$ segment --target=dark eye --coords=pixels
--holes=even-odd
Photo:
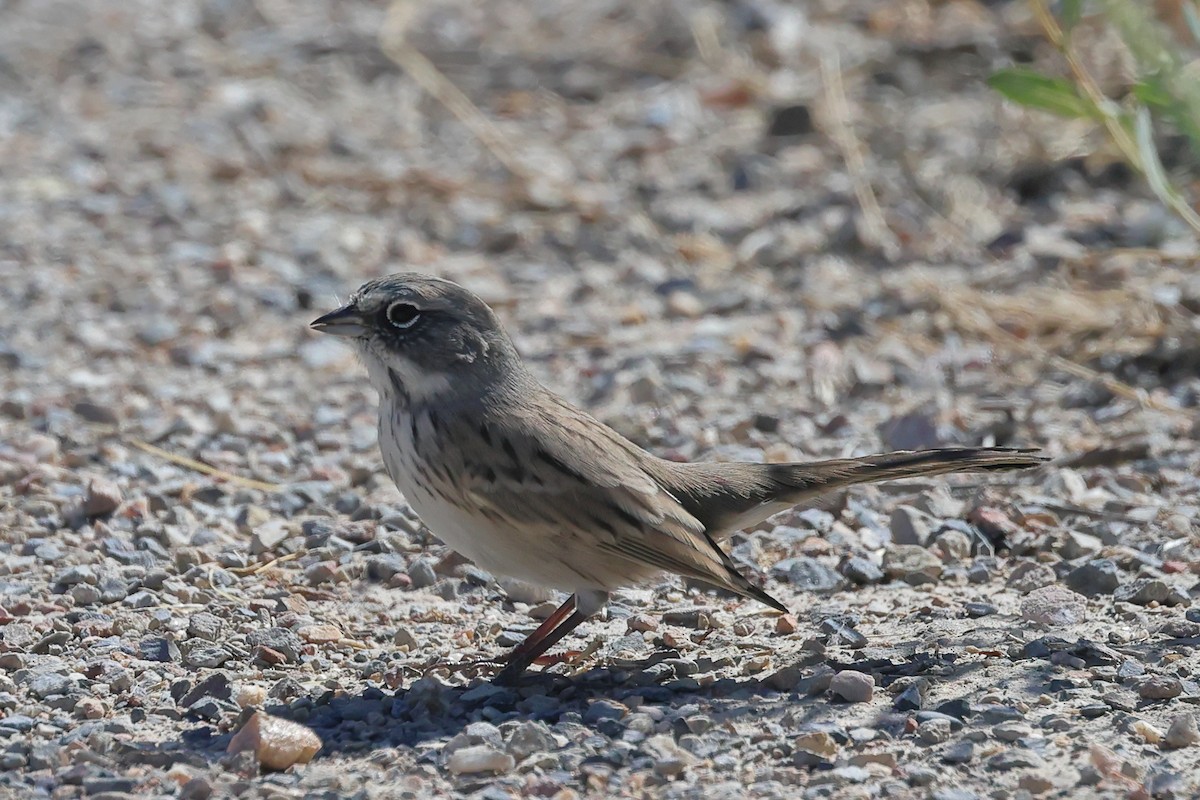
[[[410,303],[404,302],[396,302],[387,307],[385,314],[387,319],[394,327],[402,329],[410,328],[417,322],[420,317],[420,310],[415,306]]]

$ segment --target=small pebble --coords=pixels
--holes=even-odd
[[[1149,744],[1158,744],[1163,738],[1163,732],[1147,721],[1139,719],[1133,722],[1130,727],[1133,732],[1140,736]]]
[[[971,762],[974,758],[975,752],[975,746],[973,742],[964,739],[956,742],[947,747],[942,753],[941,757],[942,761],[951,764],[962,764]]]
[[[924,721],[917,727],[917,735],[925,744],[939,744],[948,740],[952,732],[952,728],[951,724],[947,719],[935,718]]]
[[[505,773],[510,771],[514,768],[516,763],[513,756],[489,745],[483,744],[459,748],[452,753],[447,761],[447,769],[454,774]]]
[[[244,708],[254,706],[261,706],[267,698],[267,691],[265,687],[247,684],[239,687],[236,696],[236,701],[239,707]]]
[[[1087,619],[1087,607],[1085,599],[1080,595],[1064,587],[1057,585],[1049,585],[1031,591],[1021,602],[1021,615],[1026,620],[1053,628],[1075,625]]]
[[[844,670],[834,675],[829,684],[829,691],[847,701],[853,703],[865,703],[872,701],[874,690],[874,681],[871,676],[861,672],[850,670]]]
[[[1182,692],[1183,688],[1180,679],[1168,676],[1153,676],[1138,687],[1138,693],[1140,697],[1152,700],[1164,700],[1178,697]]]
[[[1192,746],[1200,743],[1200,729],[1198,731],[1196,713],[1185,713],[1174,717],[1165,736],[1165,744],[1172,748],[1182,748]]]
[[[1057,578],[1053,570],[1047,565],[1031,561],[1021,561],[1012,571],[1007,582],[1010,588],[1022,594],[1028,594],[1033,591],[1050,585],[1056,582]]]
[[[96,477],[90,480],[87,487],[83,507],[83,513],[89,517],[96,517],[110,514],[118,508],[123,498],[122,492],[114,482],[105,478]]]
[[[627,631],[634,632],[650,632],[657,631],[659,626],[658,620],[649,615],[643,614],[636,614],[626,618],[626,625]]]
[[[252,752],[260,764],[273,770],[283,770],[296,764],[308,763],[322,747],[322,741],[311,729],[294,722],[269,715],[262,711],[256,711],[230,741],[226,751],[231,754],[246,751]]]
[[[903,578],[911,574],[920,574],[933,578],[939,577],[944,569],[942,562],[938,557],[921,545],[894,545],[886,551],[883,560],[883,570],[889,578]]]

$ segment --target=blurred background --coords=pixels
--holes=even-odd
[[[1009,85],[1009,96],[1031,95],[1032,109],[1009,101],[987,81],[1009,67],[1066,79],[1066,94],[1084,95],[1029,4],[1018,2],[651,2],[647,3],[67,2],[38,0],[0,7],[3,341],[10,415],[41,416],[41,405],[99,404],[93,416],[146,426],[152,435],[222,414],[262,432],[314,418],[305,403],[331,382],[357,380],[343,348],[309,335],[304,323],[367,278],[403,268],[430,271],[465,283],[505,312],[525,353],[560,387],[649,440],[673,447],[736,444],[726,432],[678,431],[660,417],[703,399],[718,406],[813,419],[787,438],[803,449],[822,431],[842,437],[842,449],[872,444],[884,408],[930,408],[934,439],[1012,439],[1032,400],[1054,407],[1084,447],[1096,406],[1143,407],[1148,394],[1161,408],[1195,406],[1195,230],[1157,198],[1094,115],[1063,113],[1062,85]],[[1144,84],[1135,53],[1109,18],[1072,3],[1076,58],[1099,88],[1120,100]],[[1182,126],[1156,131],[1166,174],[1188,178],[1192,155]],[[1184,52],[1188,4],[1161,3],[1161,27]]]

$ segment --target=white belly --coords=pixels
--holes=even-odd
[[[546,531],[534,531],[497,523],[480,514],[470,513],[468,502],[455,491],[449,490],[439,493],[430,489],[427,478],[422,478],[415,459],[417,450],[413,446],[411,428],[407,415],[390,419],[383,414],[380,425],[380,445],[388,472],[410,506],[434,535],[455,551],[496,576],[506,576],[530,583],[571,592],[607,588],[571,569],[559,556],[560,542]],[[427,426],[417,429],[423,443],[430,443],[433,432]],[[461,502],[449,501],[445,494]]]

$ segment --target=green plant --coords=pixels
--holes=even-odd
[[[1051,77],[1029,68],[1002,69],[989,77],[988,85],[1013,102],[1066,117],[1091,119],[1102,125],[1125,161],[1144,178],[1155,195],[1200,235],[1200,216],[1167,177],[1155,143],[1156,128],[1167,122],[1187,138],[1194,152],[1200,156],[1200,73],[1186,60],[1162,23],[1153,14],[1153,5],[1142,0],[1091,0],[1130,51],[1138,70],[1138,80],[1121,103],[1107,97],[1077,55],[1070,36],[1083,14],[1084,0],[1061,0],[1057,16],[1051,13],[1044,0],[1028,0],[1047,40],[1060,52],[1068,68],[1070,79]],[[1192,36],[1200,43],[1200,18],[1192,0],[1183,0],[1181,8]]]

